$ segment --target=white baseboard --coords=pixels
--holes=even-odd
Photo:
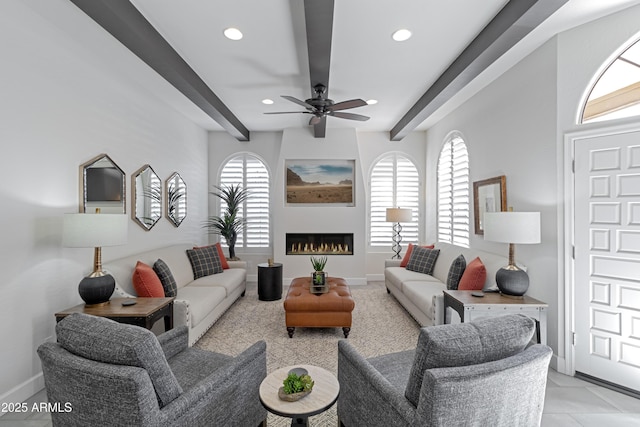
[[[40,373],[22,383],[0,396],[0,405],[7,403],[19,403],[27,401],[31,397],[44,389],[44,381],[43,374]],[[0,417],[6,413],[0,412]]]
[[[384,281],[385,279],[384,274],[367,274],[366,277],[367,281],[376,282]]]

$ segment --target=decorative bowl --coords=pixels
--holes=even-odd
[[[284,393],[284,387],[280,387],[278,391],[278,396],[281,400],[285,401],[292,402],[299,400],[311,393],[312,390],[305,391],[297,393],[288,394]]]

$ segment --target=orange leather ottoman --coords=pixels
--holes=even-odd
[[[284,302],[286,326],[290,338],[292,338],[296,327],[342,327],[345,339],[347,338],[351,328],[352,320],[352,314],[355,304],[346,281],[342,278],[326,277],[329,285],[329,292],[322,294],[310,294],[311,277],[302,277],[293,279]]]

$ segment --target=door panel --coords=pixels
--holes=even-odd
[[[579,140],[575,142],[575,217],[574,221],[575,263],[575,370],[640,392],[640,131]]]

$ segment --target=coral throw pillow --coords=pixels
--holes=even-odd
[[[401,262],[400,267],[406,267],[410,259],[411,255],[412,252],[415,245],[414,245],[410,243],[406,252]],[[421,246],[422,248],[429,249],[434,249],[434,245],[424,245],[426,246]]]
[[[486,280],[486,269],[479,257],[477,257],[467,265],[461,278],[458,284],[458,290],[482,290]]]
[[[165,297],[165,292],[161,282],[158,276],[152,267],[138,260],[132,278],[133,285],[138,297]]]

